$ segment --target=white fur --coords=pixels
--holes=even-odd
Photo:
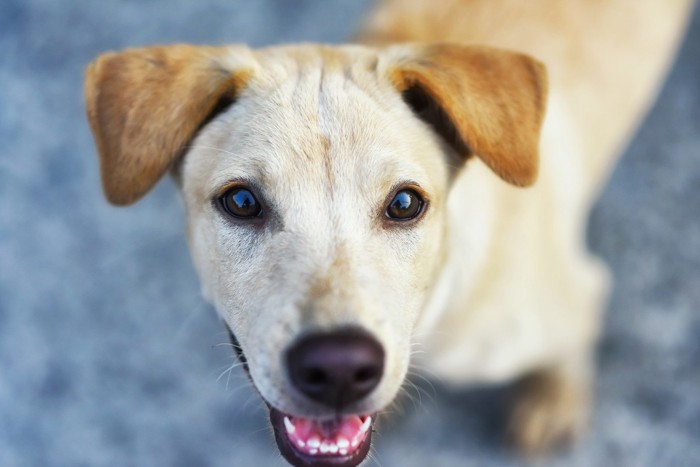
[[[385,376],[377,390],[354,411],[373,412],[389,404],[399,389],[407,372],[412,330],[431,289],[443,253],[440,241],[445,227],[444,209],[449,173],[442,145],[422,121],[417,120],[388,81],[377,80],[375,53],[352,46],[342,64],[327,64],[319,57],[304,57],[305,64],[274,51],[259,56],[266,74],[254,80],[231,109],[211,123],[194,142],[183,165],[183,188],[188,214],[189,236],[194,262],[200,274],[204,292],[235,333],[248,358],[252,378],[265,399],[287,414],[325,416],[328,410],[314,405],[291,388],[282,360],[286,348],[303,333],[346,325],[359,326],[377,335],[386,352]],[[267,205],[267,222],[261,227],[228,219],[215,209],[210,199],[231,180],[246,180],[254,184]],[[382,224],[384,204],[393,187],[404,182],[418,183],[430,196],[430,205],[423,219],[412,227],[385,228]],[[320,291],[313,284],[323,281]]]

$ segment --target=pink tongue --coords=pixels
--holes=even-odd
[[[356,450],[366,437],[371,421],[370,417],[348,416],[336,421],[328,421],[324,422],[301,418],[285,417],[285,427],[288,437],[297,450],[312,455],[346,455]]]
[[[298,418],[290,419],[294,426],[298,435],[303,438],[307,438],[315,433],[322,437],[326,437],[331,438],[339,435],[350,438],[354,437],[359,431],[363,423],[359,416],[346,417],[339,421],[334,421],[327,424],[314,420]]]
[[[352,416],[342,420],[341,424],[339,428],[339,434],[349,439],[353,439],[359,433],[362,426],[363,422],[361,418],[357,416]]]

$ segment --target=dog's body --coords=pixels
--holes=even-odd
[[[447,0],[436,13],[434,3],[422,0],[389,0],[371,17],[363,34],[372,43],[442,40],[487,44],[528,53],[546,63],[549,79],[549,103],[541,138],[541,165],[537,184],[522,191],[492,177],[477,160],[471,165],[452,188],[450,254],[435,294],[416,333],[425,353],[419,355],[421,363],[442,381],[458,384],[489,381],[502,382],[530,373],[514,411],[512,425],[515,442],[525,451],[541,451],[558,438],[577,436],[585,425],[592,373],[591,360],[610,283],[607,267],[589,254],[584,241],[588,214],[619,153],[653,99],[682,32],[690,1],[648,2],[633,5],[625,1],[561,2],[536,2],[473,0]]]
[[[136,201],[171,167],[184,196],[192,255],[206,295],[236,336],[254,383],[270,407],[278,443],[288,459],[299,465],[356,465],[369,450],[368,417],[392,402],[406,375],[414,344],[424,352],[418,364],[448,383],[503,381],[531,374],[516,406],[513,426],[516,443],[525,450],[540,450],[578,433],[585,422],[592,378],[591,357],[609,284],[607,270],[586,252],[584,235],[587,213],[619,149],[650,102],[682,29],[689,1],[635,3],[612,1],[532,3],[476,0],[442,2],[438,13],[431,1],[387,2],[374,14],[361,37],[372,46],[291,46],[252,51],[243,46],[204,48],[183,46],[157,47],[104,55],[87,71],[87,110],[102,160],[102,173],[107,196],[118,205]],[[319,390],[299,382],[297,355],[307,352],[311,340],[318,353],[333,354],[332,368],[360,357],[372,375],[366,389],[343,387]],[[527,56],[496,49],[450,44],[388,46],[399,41],[477,43],[523,51],[543,60],[549,69],[549,106],[544,119],[547,84],[542,65]],[[355,433],[361,448],[352,452],[339,433]],[[319,429],[330,440],[324,449],[309,441]],[[322,378],[346,378],[332,373],[324,361]],[[538,146],[542,156],[537,184],[524,190],[538,174]],[[329,337],[355,347],[349,354]],[[333,419],[335,428],[317,428]],[[401,214],[418,204],[411,217]]]

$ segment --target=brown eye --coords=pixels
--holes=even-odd
[[[227,191],[219,199],[220,204],[224,211],[233,217],[243,219],[249,219],[259,217],[262,213],[262,209],[260,204],[250,190],[244,187],[236,187]]]
[[[404,189],[397,192],[392,199],[389,204],[386,211],[387,216],[393,220],[404,221],[410,220],[415,218],[421,213],[424,203],[423,199],[416,191],[409,189]]]

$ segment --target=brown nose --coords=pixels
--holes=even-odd
[[[384,364],[384,351],[378,341],[364,332],[353,330],[335,331],[337,332],[311,335],[297,342],[287,353],[287,363],[291,380],[296,388],[311,399],[335,409],[341,409],[369,394],[378,384],[382,377]]]

